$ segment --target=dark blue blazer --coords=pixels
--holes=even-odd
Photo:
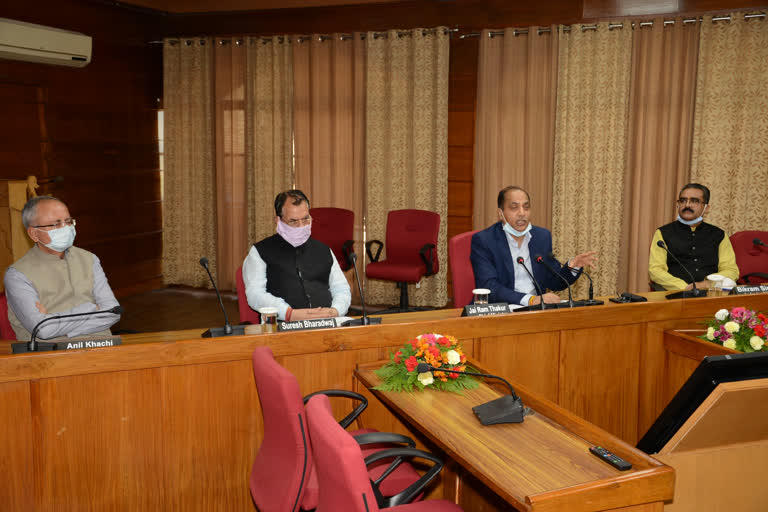
[[[505,302],[519,305],[525,294],[515,291],[514,268],[518,263],[513,261],[505,233],[501,221],[473,235],[472,240],[470,257],[475,277],[476,287],[491,289],[489,302]],[[552,239],[550,231],[544,228],[532,226],[529,248],[531,261],[525,261],[526,265],[544,291],[549,290],[558,291],[566,288],[565,283],[553,274],[543,265],[534,261],[539,255],[564,278],[571,284],[578,279],[580,271],[576,276],[565,266],[555,259],[548,256],[552,251]]]

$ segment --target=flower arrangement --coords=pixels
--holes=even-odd
[[[420,363],[426,363],[436,368],[442,368],[459,371],[474,371],[466,366],[466,358],[460,345],[454,337],[431,333],[420,335],[405,343],[403,347],[390,355],[390,361],[375,372],[384,382],[374,389],[386,391],[411,391],[416,390],[423,391],[426,387],[459,393],[465,389],[472,389],[478,386],[477,381],[470,376],[444,372],[438,370],[418,373],[417,368]]]
[[[730,310],[722,309],[717,312],[712,320],[706,322],[708,326],[707,333],[699,337],[725,347],[747,353],[761,351],[768,351],[766,343],[768,334],[768,316],[742,307],[737,307]]]

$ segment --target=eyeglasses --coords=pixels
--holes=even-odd
[[[676,201],[678,205],[683,206],[689,203],[694,206],[697,206],[703,202],[698,198],[693,197],[695,198],[681,198]]]
[[[73,218],[67,218],[69,219],[60,220],[53,224],[32,226],[32,227],[40,229],[47,228],[53,229],[57,229],[61,228],[65,226],[75,226],[77,221]]]
[[[308,216],[302,219],[295,219],[287,220],[283,219],[284,223],[292,227],[299,227],[309,225],[312,221],[312,216]]]

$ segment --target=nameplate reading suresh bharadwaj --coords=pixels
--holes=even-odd
[[[56,342],[56,350],[68,350],[92,348],[101,348],[122,345],[122,340],[121,336],[101,336],[103,337],[83,338],[77,338],[65,341],[60,341]]]
[[[509,304],[505,303],[492,303],[488,304],[480,304],[466,305],[462,314],[462,316],[472,317],[475,316],[484,316],[506,314],[510,312]]]
[[[312,319],[293,321],[278,321],[278,332],[287,331],[291,331],[315,329],[333,328],[337,327],[334,318],[324,318],[322,319]]]

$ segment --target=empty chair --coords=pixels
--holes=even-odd
[[[400,306],[386,312],[419,310],[424,308],[409,307],[407,283],[418,283],[421,278],[435,274],[439,271],[437,247],[440,219],[438,214],[430,211],[413,209],[394,210],[388,213],[386,231],[386,246],[380,240],[372,240],[366,243],[366,251],[370,261],[366,267],[367,278],[395,281],[400,289]],[[386,247],[386,259],[379,262],[379,258],[383,247]],[[376,245],[376,253],[371,252]]]
[[[744,284],[755,284],[768,282],[768,247],[755,242],[756,240],[764,244],[768,244],[768,231],[751,230],[738,232],[730,236],[730,240],[734,250],[736,258],[736,262],[739,269],[739,283]]]
[[[4,292],[0,292],[0,339],[9,340],[16,340],[16,336],[14,331],[8,318],[8,311],[7,298]]]
[[[400,448],[384,450],[365,458],[357,442],[334,420],[327,397],[317,396],[308,401],[307,412],[309,431],[314,451],[320,489],[317,512],[375,512],[386,506],[388,510],[407,512],[457,512],[463,510],[453,503],[443,500],[438,500],[410,503],[439,473],[442,468],[442,462],[431,454],[411,448]],[[370,478],[365,465],[370,462],[393,459],[392,465],[398,465],[402,458],[418,458],[434,463],[421,478],[399,494],[388,499],[383,496],[377,481]]]
[[[312,218],[312,237],[330,247],[334,254],[342,270],[345,271],[350,268],[349,256],[354,250],[354,212],[346,209],[331,207],[320,207],[309,210]]]
[[[242,274],[242,267],[238,267],[236,274],[236,285],[238,301],[239,315],[239,323],[244,324],[248,323],[255,324],[260,324],[260,317],[259,313],[251,308],[248,303],[245,291],[245,287]]]
[[[448,251],[449,249],[449,265],[451,273],[453,294],[453,299],[454,307],[463,307],[470,303],[473,298],[472,291],[475,287],[475,279],[473,270],[470,259],[472,235],[478,231],[471,231],[456,235],[449,240]]]

